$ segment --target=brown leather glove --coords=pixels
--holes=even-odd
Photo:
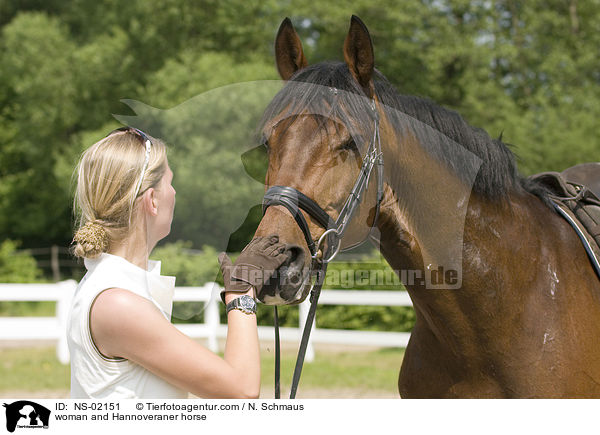
[[[267,237],[256,237],[245,247],[233,265],[225,252],[221,253],[218,258],[223,276],[224,280],[224,288],[220,295],[224,302],[224,292],[237,292],[244,293],[248,291],[252,285],[255,289],[257,294],[273,275],[282,264],[289,259],[289,253],[286,253],[285,245],[279,242],[278,235],[271,235]]]

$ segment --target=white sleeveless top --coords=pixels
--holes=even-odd
[[[105,357],[98,350],[92,340],[89,323],[91,305],[97,296],[104,290],[111,288],[119,288],[128,290],[153,302],[166,318],[170,321],[175,277],[160,276],[160,262],[148,261],[148,271],[138,267],[121,257],[105,253],[95,260],[85,259],[85,265],[88,271],[78,286],[74,296],[67,327],[67,338],[71,361],[71,398],[89,398],[112,399],[137,398],[161,398],[168,399],[187,398],[187,393],[170,384],[141,366],[126,359]]]

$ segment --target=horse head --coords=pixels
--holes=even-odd
[[[373,80],[374,64],[373,46],[367,29],[360,19],[353,15],[343,48],[344,62],[326,62],[308,66],[299,37],[288,18],[282,22],[275,41],[276,66],[285,85],[267,107],[262,124],[262,131],[269,161],[265,182],[267,191],[264,204],[264,214],[255,235],[262,236],[277,234],[280,241],[287,245],[291,259],[279,270],[278,279],[263,288],[258,297],[264,303],[277,305],[299,303],[307,297],[315,265],[333,252],[365,240],[376,220],[378,187],[370,173],[376,158],[380,157],[375,147],[378,136],[378,113],[375,105]],[[369,168],[365,169],[367,160],[372,160]],[[349,211],[348,203],[354,204]]]

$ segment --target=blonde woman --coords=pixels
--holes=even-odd
[[[225,282],[225,288],[222,298],[227,305],[228,329],[224,358],[218,356],[180,332],[169,322],[175,278],[160,276],[160,263],[147,260],[150,253],[158,241],[169,234],[174,210],[176,192],[172,185],[173,174],[168,164],[164,143],[137,129],[127,127],[116,130],[84,152],[78,167],[75,204],[80,216],[74,242],[74,254],[84,258],[87,272],[77,289],[71,310],[68,327],[68,342],[71,355],[71,397],[76,398],[186,398],[189,392],[200,397],[255,398],[259,396],[260,382],[259,346],[257,334],[255,292],[263,282],[262,278],[252,282],[230,278],[231,263],[224,253],[219,258]],[[283,247],[275,237],[254,239],[242,252],[233,270],[245,268],[263,274],[266,279],[288,258]],[[240,275],[258,277],[258,273]]]

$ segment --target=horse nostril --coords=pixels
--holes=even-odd
[[[302,274],[304,263],[304,250],[298,246],[293,245],[286,247],[286,252],[290,258],[283,264],[287,269],[287,279],[289,283],[293,285],[297,285],[301,283],[302,279]]]
[[[302,268],[304,261],[304,253],[303,249],[296,245],[288,245],[285,252],[288,254],[289,260],[285,263],[287,266],[298,267]]]

